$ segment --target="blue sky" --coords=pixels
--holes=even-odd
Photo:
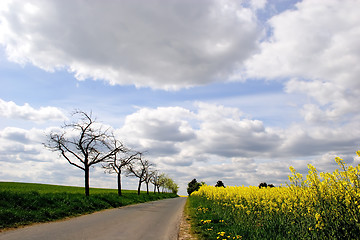
[[[180,193],[185,193],[187,183],[194,178],[212,185],[221,180],[227,185],[256,185],[264,181],[278,185],[286,182],[290,164],[304,173],[308,163],[313,164],[323,171],[332,171],[335,167],[334,156],[341,156],[354,166],[360,162],[355,154],[360,142],[360,121],[358,94],[360,87],[358,63],[360,59],[360,30],[357,10],[360,4],[358,0],[326,1],[305,0],[301,1],[232,0],[216,1],[107,1],[46,1],[35,0],[31,1],[3,1],[0,6],[0,181],[22,181],[74,185],[82,186],[83,173],[41,146],[49,132],[60,127],[74,109],[92,111],[99,121],[113,128],[117,135],[126,145],[147,152],[149,160],[155,163],[158,169],[168,174],[180,185]],[[116,187],[115,176],[105,175],[101,168],[93,168],[91,175],[91,185],[95,187]],[[124,187],[133,188],[136,180],[124,178]],[[25,164],[22,168],[17,167],[19,163]]]

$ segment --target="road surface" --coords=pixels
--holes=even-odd
[[[161,240],[178,239],[178,234],[180,221],[186,198],[177,198],[156,201],[107,210],[62,221],[34,225],[18,229],[7,231],[0,233],[0,240],[62,240],[66,239],[73,240],[113,240],[117,239],[136,240]]]

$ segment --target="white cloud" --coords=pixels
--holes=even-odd
[[[0,130],[0,161],[1,165],[0,172],[0,177],[1,181],[18,181],[39,183],[58,184],[73,186],[83,186],[83,171],[70,165],[65,159],[59,157],[58,153],[52,152],[45,148],[42,143],[46,142],[46,135],[57,128],[55,127],[43,129],[34,128],[29,130],[20,128],[9,127]],[[109,187],[111,176],[105,175],[102,169],[91,169],[91,182],[99,187]],[[115,181],[111,187],[116,187]]]
[[[289,93],[295,93],[297,92],[306,94],[316,101],[312,103],[308,103],[303,106],[302,113],[306,121],[311,122],[317,122],[321,123],[329,121],[334,121],[341,120],[345,114],[352,113],[358,113],[357,109],[360,107],[360,103],[357,98],[358,98],[356,89],[350,89],[343,85],[328,81],[326,82],[316,80],[310,81],[301,81],[296,79],[292,79],[285,84],[285,91]]]
[[[267,94],[259,93],[225,97],[220,94],[209,100],[220,104],[197,102],[191,107],[169,107],[139,108],[124,119],[124,125],[116,130],[116,134],[127,145],[141,151],[148,150],[147,157],[183,187],[194,177],[213,185],[218,180],[223,180],[226,185],[256,185],[261,181],[279,184],[287,180],[288,168],[291,164],[302,173],[306,173],[306,164],[311,163],[326,172],[335,168],[334,157],[340,155],[352,164],[357,164],[360,158],[354,158],[354,151],[360,146],[360,119],[358,94],[360,90],[360,68],[358,63],[360,59],[360,28],[359,1],[349,0],[305,0],[271,18],[268,22],[270,35],[264,36],[255,15],[274,4],[263,1],[241,1],[250,8],[245,8],[235,1],[145,1],[109,1],[105,4],[99,2],[73,1],[36,1],[15,1],[0,5],[0,43],[4,45],[9,59],[22,64],[29,63],[50,71],[55,71],[59,68],[69,69],[80,80],[87,78],[102,79],[113,84],[132,84],[167,89],[175,89],[225,80],[237,76],[249,78],[271,79],[284,82],[284,94]],[[82,184],[82,173],[42,147],[43,133],[51,130],[8,127],[0,131],[0,160],[3,164],[0,173],[0,179],[38,179]],[[0,116],[11,119],[23,119],[37,122],[66,119],[61,110],[53,107],[34,108],[28,104],[22,106],[0,99]],[[96,178],[91,181],[99,186],[105,186],[111,177],[103,177],[102,171],[96,168],[93,173]],[[27,161],[26,168],[33,168],[37,178],[23,170],[14,170],[17,163]],[[133,180],[127,179],[125,183],[133,184]],[[259,47],[260,37],[264,38]],[[241,67],[245,60],[245,70]],[[305,121],[299,119],[300,114]]]
[[[10,127],[6,127],[5,129],[0,132],[0,136],[5,139],[8,140],[16,142],[24,143],[28,143],[30,141],[30,137],[27,130],[19,128]]]
[[[326,123],[319,125],[295,124],[287,129],[283,129],[283,141],[281,146],[277,150],[279,155],[275,153],[275,156],[301,157],[303,158],[317,156],[327,152],[345,153],[350,154],[360,145],[359,130],[358,131],[360,124],[355,121],[353,122],[348,122],[341,126],[341,124],[332,124]]]
[[[253,9],[257,10],[258,9],[264,9],[265,5],[266,7],[267,1],[268,0],[252,0],[250,1],[250,5]]]
[[[357,40],[360,36],[360,16],[357,11],[360,7],[360,1],[348,0],[344,1],[336,0],[325,0],[317,1],[305,0],[296,4],[296,8],[282,13],[273,17],[268,21],[272,35],[261,43],[259,52],[246,61],[246,71],[248,77],[272,79],[280,79],[297,78],[286,83],[286,90],[290,93],[299,92],[311,97],[316,102],[306,103],[302,110],[305,119],[310,122],[337,121],[345,114],[354,113],[359,106],[358,95],[360,88],[360,82],[357,78],[360,74],[360,68],[358,63],[360,59],[360,45]]]
[[[119,137],[128,143],[143,150],[149,150],[149,154],[153,157],[161,157],[161,162],[166,164],[164,156],[174,159],[169,161],[169,165],[175,165],[178,160],[180,165],[190,164],[189,159],[194,163],[198,161],[207,162],[214,158],[221,162],[221,159],[240,158],[254,158],[258,159],[279,158],[287,158],[293,156],[315,156],[328,151],[351,152],[356,147],[356,143],[360,143],[358,121],[348,121],[341,126],[336,124],[318,126],[320,125],[294,124],[288,128],[270,128],[262,121],[243,117],[240,109],[211,104],[196,102],[192,111],[185,108],[175,107],[165,107],[153,109],[148,108],[140,109],[127,117],[124,126],[117,131]],[[350,133],[345,135],[342,133]]]
[[[261,49],[260,53],[253,56],[247,63],[247,71],[250,76],[270,78],[294,76],[301,76],[313,79],[319,78],[333,81],[339,83],[344,83],[348,86],[359,87],[359,83],[356,80],[360,70],[356,63],[359,61],[360,45],[354,40],[360,38],[360,27],[358,24],[360,17],[357,12],[360,2],[351,0],[344,1],[336,0],[325,0],[317,1],[305,0],[296,4],[296,9],[287,11],[275,16],[268,21],[273,31],[269,39],[261,44]]]
[[[125,141],[136,147],[147,150],[155,156],[161,152],[164,155],[175,155],[182,162],[187,162],[190,155],[194,160],[205,154],[214,154],[223,157],[233,157],[240,156],[245,157],[266,154],[280,144],[281,139],[273,130],[264,127],[263,123],[258,120],[242,119],[240,109],[226,107],[219,105],[200,103],[199,102],[194,105],[196,110],[193,112],[184,108],[176,107],[163,107],[154,109],[144,108],[128,116],[123,127],[117,131],[117,135]]]
[[[256,185],[264,181],[278,185],[288,182],[289,168],[292,165],[304,175],[307,171],[306,165],[310,163],[318,166],[320,171],[331,171],[335,169],[336,165],[333,157],[343,154],[351,157],[360,142],[359,124],[355,121],[347,123],[342,127],[325,124],[321,127],[308,125],[306,123],[294,125],[288,128],[276,129],[271,128],[261,121],[246,118],[240,109],[219,105],[197,102],[191,111],[184,108],[172,108],[140,109],[135,113],[128,116],[128,120],[121,130],[124,138],[128,137],[124,129],[136,129],[136,126],[142,126],[141,122],[150,122],[157,117],[164,120],[166,115],[170,122],[174,119],[185,122],[191,131],[197,136],[184,141],[176,140],[171,142],[164,140],[149,141],[151,134],[147,135],[145,130],[138,134],[131,132],[131,136],[137,146],[145,148],[149,142],[153,143],[156,151],[149,148],[148,158],[155,162],[161,170],[170,174],[180,185],[184,192],[187,184],[193,177],[212,185],[218,180],[223,180],[226,185]],[[162,130],[160,126],[157,130],[161,136]],[[157,152],[161,147],[164,154]],[[171,132],[177,133],[176,128]],[[343,134],[351,131],[351,134]],[[172,150],[176,145],[176,151]],[[137,125],[130,124],[132,122]]]
[[[197,145],[195,145],[196,151],[209,153],[227,157],[247,157],[252,156],[255,154],[259,156],[277,147],[281,138],[270,129],[264,127],[263,123],[261,121],[241,118],[241,114],[238,109],[221,106],[206,104],[199,104],[199,120],[201,121],[200,128],[197,132]]]
[[[286,92],[291,93],[296,92],[309,93],[307,94],[317,100],[318,104],[325,105],[329,103],[334,99],[340,99],[344,97],[342,93],[344,91],[344,87],[340,85],[337,85],[331,82],[324,82],[316,80],[310,82],[308,81],[301,81],[296,79],[292,79],[286,83],[285,88]]]
[[[225,79],[255,50],[261,32],[257,25],[255,13],[250,8],[246,8],[236,1],[231,0],[215,1],[161,1],[157,0],[147,1],[107,1],[106,3],[98,1],[45,1],[38,0],[34,1],[13,1],[7,5],[8,10],[3,10],[0,15],[0,43],[4,45],[9,59],[22,64],[29,63],[46,70],[53,71],[59,68],[69,69],[80,81],[87,78],[104,79],[112,84],[133,84],[137,86],[149,86],[154,88],[173,89],[198,85]],[[252,1],[257,8],[263,6],[263,1]]]
[[[124,126],[118,134],[121,136],[127,136],[131,138],[147,140],[153,140],[167,142],[182,142],[194,138],[194,134],[189,124],[186,120],[190,119],[194,116],[189,110],[179,107],[159,107],[155,109],[144,108],[126,117]]]
[[[37,110],[32,107],[27,103],[26,103],[22,106],[20,106],[15,103],[11,101],[8,102],[1,99],[0,100],[0,116],[7,118],[20,119],[28,120],[36,122],[46,121],[53,120],[62,120],[66,119],[66,118],[63,112],[59,109],[55,107],[41,107],[41,108]]]
[[[155,164],[160,171],[167,173],[182,187],[182,191],[186,190],[186,185],[193,177],[212,185],[218,180],[223,180],[226,185],[256,185],[264,181],[278,185],[287,181],[288,169],[291,164],[301,172],[306,173],[306,164],[311,163],[323,171],[333,170],[335,165],[333,160],[335,156],[344,156],[347,161],[352,164],[357,164],[360,159],[354,159],[354,152],[360,143],[359,121],[348,122],[342,126],[335,127],[325,124],[321,127],[304,124],[296,124],[288,128],[276,129],[269,127],[262,121],[244,117],[240,109],[233,107],[198,102],[193,105],[192,110],[182,107],[139,108],[136,112],[127,116],[122,127],[116,130],[117,137],[127,145],[139,151],[145,151],[145,157]],[[84,172],[71,166],[56,154],[45,149],[42,143],[46,141],[46,133],[60,129],[55,127],[44,129],[26,129],[11,127],[6,127],[0,131],[0,160],[3,164],[0,173],[0,178],[4,180],[38,182],[48,182],[82,186]],[[116,187],[116,179],[112,176],[104,175],[100,168],[94,168],[92,174],[92,186],[105,187]],[[35,173],[29,175],[27,171],[20,170],[15,167],[20,162],[27,162],[27,168]],[[124,177],[124,184],[130,188],[136,188],[136,182]]]
[[[3,158],[5,155],[15,157],[12,159],[8,159],[10,162],[14,160],[27,161],[38,161],[42,162],[47,160],[48,154],[44,154],[45,150],[43,145],[46,141],[46,136],[50,131],[56,129],[54,128],[43,129],[33,128],[28,130],[26,129],[15,127],[6,127],[0,131],[0,151]]]

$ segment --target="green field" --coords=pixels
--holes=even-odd
[[[144,192],[138,196],[136,190],[123,190],[123,194],[121,197],[117,195],[117,189],[90,188],[90,196],[86,197],[84,194],[84,188],[43,184],[5,182],[0,182],[0,229],[30,224],[36,222],[46,222],[93,212],[105,209],[167,198],[177,197],[177,194],[163,193],[150,193],[149,195]]]
[[[26,192],[30,192],[35,191],[39,193],[75,193],[84,194],[84,188],[82,187],[65,186],[59,185],[42,184],[34,183],[7,182],[6,182],[0,182],[0,191]],[[91,190],[90,194],[115,193],[117,193],[117,189],[94,188],[89,189]],[[137,191],[135,190],[121,190],[125,193],[137,193]]]

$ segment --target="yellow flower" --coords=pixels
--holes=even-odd
[[[291,184],[286,186],[273,188],[264,188],[260,189],[256,186],[252,186],[248,187],[240,186],[221,188],[210,186],[203,186],[193,195],[200,197],[212,204],[226,213],[233,214],[231,217],[249,219],[255,223],[254,228],[260,228],[267,224],[264,218],[275,218],[279,216],[287,216],[287,224],[295,224],[299,221],[304,221],[299,225],[306,226],[302,231],[318,231],[322,229],[332,229],[339,228],[346,218],[352,225],[359,221],[358,217],[360,214],[360,165],[356,166],[347,166],[343,159],[338,157],[334,160],[338,163],[338,169],[332,172],[319,172],[313,165],[308,165],[309,170],[307,175],[303,177],[302,175],[296,172],[295,168],[290,167],[291,175],[289,177]],[[224,232],[217,232],[218,239],[241,239],[241,235],[231,235]],[[200,222],[204,224],[212,222],[211,220],[203,220]],[[207,211],[205,208],[201,208],[200,212]],[[224,220],[218,220],[219,223],[224,223]],[[360,150],[355,153],[360,156]],[[225,222],[228,226],[232,222]],[[312,218],[312,223],[308,223]],[[291,235],[291,232],[286,233]]]

